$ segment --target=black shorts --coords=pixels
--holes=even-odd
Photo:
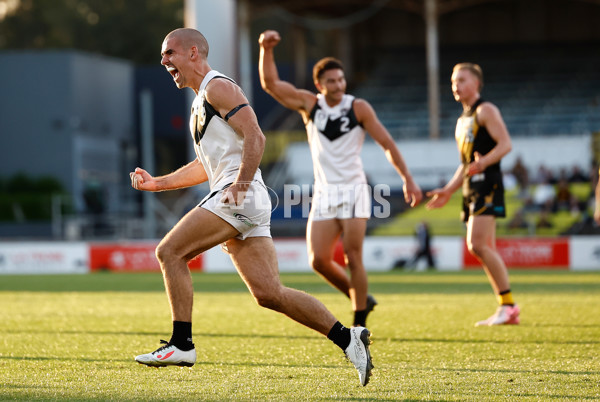
[[[469,177],[465,177],[463,181],[463,210],[461,214],[462,220],[466,222],[472,214],[474,216],[481,215],[491,215],[497,217],[505,217],[506,213],[504,197],[504,190],[501,172],[492,170]]]

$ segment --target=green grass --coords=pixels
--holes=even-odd
[[[256,306],[237,275],[229,274],[194,274],[195,299],[193,332],[199,358],[194,368],[149,368],[134,363],[133,356],[157,348],[159,339],[170,336],[170,314],[159,274],[109,274],[38,276],[0,276],[0,319],[3,327],[0,342],[0,400],[41,400],[382,400],[584,400],[600,398],[600,272],[511,271],[513,292],[522,309],[522,325],[490,328],[474,328],[472,323],[489,315],[496,306],[484,273],[473,271],[452,273],[418,273],[395,272],[370,274],[370,289],[380,303],[369,319],[373,342],[374,375],[368,387],[360,387],[356,373],[337,348],[326,339],[280,315]],[[283,283],[308,291],[323,301],[345,324],[350,322],[349,302],[313,274],[282,274]]]

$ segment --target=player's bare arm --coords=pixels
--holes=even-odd
[[[279,42],[281,38],[278,32],[273,30],[267,30],[260,35],[259,42],[260,46],[259,67],[259,72],[262,88],[281,104],[285,107],[300,112],[302,116],[307,118],[310,111],[316,102],[317,99],[315,94],[309,91],[297,88],[289,82],[282,81],[279,77],[274,57],[274,48]]]
[[[478,107],[477,114],[478,124],[485,127],[490,135],[497,143],[493,149],[485,155],[475,154],[475,160],[469,165],[468,170],[469,176],[483,172],[489,166],[499,162],[507,153],[511,151],[512,147],[510,136],[499,110],[496,106],[489,102],[485,102]]]
[[[462,187],[463,180],[464,174],[464,166],[460,164],[454,174],[451,180],[442,188],[437,188],[433,190],[426,193],[426,197],[431,197],[431,200],[426,204],[426,208],[429,210],[443,207],[449,200],[455,191]]]
[[[238,108],[227,122],[244,140],[242,159],[236,180],[224,193],[223,200],[227,202],[234,201],[238,206],[243,200],[243,195],[249,186],[260,163],[264,150],[265,138],[259,125],[255,114],[251,106],[241,106],[249,103],[240,87],[228,80],[218,79],[210,82],[206,89],[206,99],[223,117]]]
[[[137,167],[130,175],[132,187],[138,190],[154,192],[173,190],[189,187],[202,183],[209,179],[201,163],[196,159],[171,173],[163,176],[154,177],[145,170],[141,168]]]
[[[422,192],[420,188],[414,180],[406,164],[402,155],[388,131],[380,121],[371,105],[366,101],[362,99],[356,99],[353,105],[357,119],[369,134],[383,149],[387,159],[394,167],[403,180],[403,190],[406,202],[413,207],[418,205],[422,198]]]

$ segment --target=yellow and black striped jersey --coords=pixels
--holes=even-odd
[[[474,153],[477,152],[483,156],[496,146],[496,141],[492,138],[487,130],[484,126],[480,126],[477,120],[477,109],[484,101],[480,99],[471,107],[470,111],[466,111],[458,118],[456,127],[455,136],[460,153],[462,164],[468,164],[474,161]],[[486,170],[500,170],[500,162],[489,166]]]

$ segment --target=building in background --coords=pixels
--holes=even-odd
[[[485,71],[486,96],[501,107],[513,137],[573,136],[573,142],[600,130],[600,55],[600,31],[594,28],[600,17],[600,3],[593,1],[567,0],[429,0],[425,1],[397,0],[358,1],[222,0],[216,8],[213,0],[185,0],[187,26],[197,27],[207,35],[212,46],[208,60],[228,60],[213,65],[222,65],[246,90],[268,139],[263,169],[268,185],[289,182],[291,177],[302,176],[302,167],[287,162],[302,150],[283,152],[291,142],[305,141],[300,118],[279,105],[261,90],[256,69],[258,58],[258,34],[268,28],[280,30],[284,36],[277,55],[281,77],[307,89],[312,84],[310,66],[323,56],[332,55],[346,62],[349,89],[370,101],[394,137],[406,146],[431,138],[430,46],[438,46],[439,137],[450,140],[458,110],[449,90],[450,69],[454,63],[467,60],[480,63]],[[70,196],[67,201],[73,214],[83,216],[95,211],[104,214],[104,220],[119,224],[128,219],[144,220],[143,197],[130,190],[127,173],[134,167],[143,163],[140,94],[147,88],[152,100],[151,121],[156,174],[165,174],[193,158],[187,126],[190,91],[178,91],[159,63],[160,43],[156,43],[157,57],[152,66],[140,66],[128,61],[72,50],[0,50],[0,176],[5,178],[21,171],[33,177],[52,176],[59,179]],[[29,232],[0,221],[0,237],[28,236],[47,237],[67,235],[64,220],[53,226],[51,222]],[[153,214],[161,218],[155,234],[159,238],[188,206],[171,204],[167,194],[162,194]],[[429,29],[435,29],[438,45],[429,43]],[[372,174],[374,180],[390,181],[375,169]],[[584,159],[579,167],[589,171],[590,161]],[[140,231],[130,231],[124,235],[138,236]],[[212,13],[202,13],[210,5]]]
[[[155,140],[154,148],[158,171],[169,172],[172,165],[186,159],[187,124],[185,95],[173,89],[170,77],[160,65],[153,67],[138,67],[127,61],[78,51],[59,50],[55,51],[13,51],[0,53],[0,75],[2,83],[0,97],[0,174],[4,180],[20,173],[32,178],[51,177],[59,181],[69,196],[61,198],[62,210],[69,210],[69,216],[59,216],[62,220],[78,216],[80,223],[95,224],[89,220],[95,218],[104,221],[104,230],[111,221],[139,216],[139,195],[130,190],[128,173],[138,165],[141,157],[139,93],[148,88],[153,96],[153,129]],[[11,222],[0,222],[0,237],[48,237],[54,235],[65,236],[64,227],[57,232],[50,221],[33,224],[25,213],[20,215],[21,230]]]

